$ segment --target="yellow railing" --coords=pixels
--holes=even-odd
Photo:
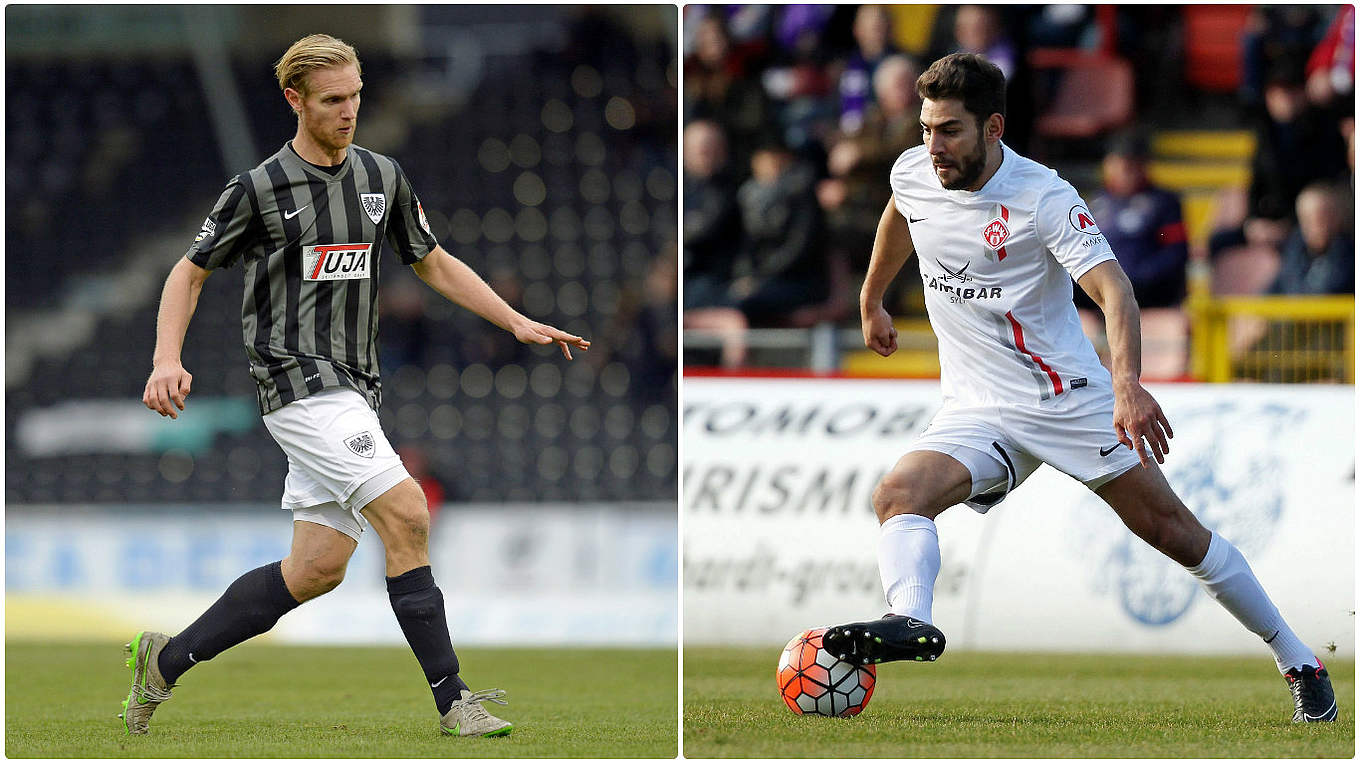
[[[1192,326],[1191,373],[1196,379],[1212,382],[1252,381],[1285,383],[1298,382],[1354,383],[1355,300],[1353,296],[1292,296],[1216,297],[1197,295],[1187,301]]]

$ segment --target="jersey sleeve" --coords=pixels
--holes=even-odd
[[[1039,239],[1074,279],[1078,279],[1096,265],[1116,258],[1107,240],[1096,223],[1094,216],[1074,188],[1064,180],[1056,179],[1041,196],[1035,218]]]
[[[903,152],[894,163],[889,175],[889,181],[892,194],[893,204],[904,219],[910,219],[912,211],[910,207],[910,201],[907,195],[909,155],[911,150]]]
[[[252,222],[255,210],[246,190],[245,177],[238,175],[228,183],[186,254],[193,263],[205,269],[227,268],[233,266],[251,245],[255,226]]]
[[[394,212],[390,217],[386,232],[387,240],[403,263],[409,265],[420,261],[439,244],[432,234],[422,206],[415,192],[401,168],[396,166],[397,185],[394,197]]]

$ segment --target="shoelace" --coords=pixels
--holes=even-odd
[[[138,684],[133,687],[132,691],[135,697],[139,698],[143,698],[148,702],[162,702],[168,700],[171,696],[170,689],[162,689],[149,684],[145,685]]]
[[[476,707],[481,713],[485,713],[485,708],[481,707],[480,703],[484,701],[491,701],[503,705],[507,705],[506,693],[504,689],[485,689],[470,693],[465,699],[461,700],[470,707]]]

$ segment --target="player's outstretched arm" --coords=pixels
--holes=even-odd
[[[1174,434],[1159,404],[1140,384],[1141,366],[1141,332],[1139,311],[1130,282],[1116,261],[1110,260],[1097,265],[1081,277],[1079,284],[1104,313],[1112,366],[1113,387],[1115,396],[1114,427],[1121,443],[1137,452],[1144,467],[1150,466],[1144,442],[1150,443],[1155,460],[1161,464],[1169,450],[1168,441]]]
[[[883,297],[887,288],[914,251],[914,247],[907,222],[890,199],[880,219],[865,280],[861,289],[860,302],[863,335],[866,347],[886,357],[897,350],[897,333],[892,324],[892,319],[883,305]]]
[[[590,341],[528,318],[511,307],[469,267],[437,245],[430,253],[411,266],[422,280],[442,296],[510,332],[521,342],[546,345],[557,342],[567,360],[572,360],[571,347],[588,350]]]
[[[177,419],[177,410],[182,411],[191,389],[192,375],[182,367],[181,356],[184,338],[204,283],[211,272],[198,266],[187,258],[181,258],[172,269],[164,284],[157,319],[157,337],[153,357],[153,368],[144,391],[143,401],[146,406],[162,415]]]

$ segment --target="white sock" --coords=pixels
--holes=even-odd
[[[1235,546],[1215,532],[1211,534],[1211,541],[1205,557],[1199,565],[1189,568],[1189,572],[1200,580],[1207,593],[1224,607],[1249,630],[1262,638],[1271,647],[1280,673],[1304,665],[1316,666],[1317,661],[1311,650],[1294,634],[1260,584],[1243,556]]]
[[[891,517],[881,525],[878,546],[878,561],[881,579],[889,609],[896,614],[909,616],[928,623],[932,622],[933,587],[939,572],[941,563],[938,537],[934,520],[918,515],[904,514]]]

